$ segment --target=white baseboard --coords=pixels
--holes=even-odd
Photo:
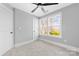
[[[8,51],[14,47],[9,47],[11,48],[7,48],[5,51],[4,50],[0,56],[4,56],[4,54]]]
[[[15,47],[19,47],[23,45],[28,44],[36,40],[31,40],[29,41],[16,44],[15,43]]]
[[[78,48],[71,46],[65,44],[54,42],[49,40],[41,39],[42,40],[49,43],[54,44],[61,47],[65,48],[69,50],[79,52],[79,48]]]

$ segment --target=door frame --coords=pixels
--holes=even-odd
[[[13,8],[13,48],[15,48],[15,8]]]

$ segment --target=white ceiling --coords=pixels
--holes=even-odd
[[[45,6],[44,5],[44,9],[48,12],[45,13],[42,11],[40,7],[34,12],[32,14],[31,11],[37,6],[31,3],[9,3],[9,5],[13,7],[24,11],[31,14],[36,16],[39,17],[43,16],[47,14],[55,11],[59,9],[67,6],[71,4],[72,3],[60,3],[57,5]]]

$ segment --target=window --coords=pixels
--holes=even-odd
[[[62,21],[61,17],[61,13],[54,15],[46,18],[40,19],[40,24],[39,22],[40,26],[40,35],[45,35],[55,37],[61,37],[62,33],[61,32],[61,24],[62,26],[61,19]]]

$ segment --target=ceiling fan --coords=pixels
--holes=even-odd
[[[45,13],[46,12],[44,8],[42,7],[45,6],[56,5],[58,5],[58,3],[31,3],[38,6],[31,11],[32,13],[36,11],[37,10],[39,6],[41,6],[41,10]]]

